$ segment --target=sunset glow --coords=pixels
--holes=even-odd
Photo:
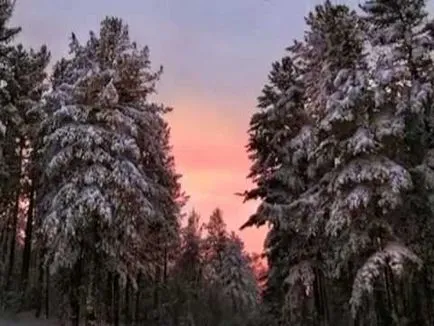
[[[173,1],[159,0],[138,1],[134,0],[123,2],[112,0],[77,1],[59,0],[19,0],[12,21],[24,29],[17,40],[29,46],[38,47],[45,42],[52,53],[52,63],[67,55],[70,33],[74,32],[80,40],[86,39],[90,30],[98,30],[100,20],[106,15],[117,15],[129,23],[131,36],[140,45],[149,45],[153,67],[164,66],[164,72],[153,100],[175,108],[168,116],[172,132],[172,141],[177,169],[183,176],[182,181],[183,190],[191,197],[185,212],[194,208],[200,213],[204,223],[215,207],[221,207],[229,229],[237,231],[254,211],[257,204],[253,202],[242,204],[242,198],[234,194],[250,188],[250,181],[246,179],[250,164],[246,151],[248,122],[256,107],[256,99],[265,83],[273,61],[279,59],[292,39],[303,35],[304,15],[321,0],[298,1],[274,0],[231,1],[225,0],[214,2],[198,0]],[[249,251],[261,252],[266,230],[252,228],[239,232]]]
[[[224,216],[229,229],[237,230],[246,219],[255,209],[256,203],[252,202],[243,204],[241,197],[235,195],[236,192],[242,192],[252,185],[246,177],[248,173],[250,164],[245,149],[247,139],[248,117],[239,117],[237,120],[221,111],[208,107],[198,120],[196,112],[206,104],[193,99],[184,99],[174,104],[176,109],[169,116],[169,120],[172,130],[172,143],[178,171],[183,174],[182,183],[184,189],[191,198],[185,210],[196,209],[205,221],[213,209],[218,206],[223,210]],[[247,248],[251,251],[260,252],[262,248],[262,240],[264,236],[265,230],[250,229],[241,232]]]

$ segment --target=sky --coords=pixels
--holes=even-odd
[[[246,178],[250,164],[245,149],[249,119],[256,109],[256,99],[265,83],[273,61],[280,59],[293,39],[302,37],[304,26],[304,17],[320,0],[87,0],[18,0],[12,23],[21,26],[23,30],[17,41],[34,48],[46,43],[52,54],[53,62],[67,54],[70,34],[74,32],[84,43],[90,30],[98,31],[100,21],[108,14],[122,18],[129,25],[131,38],[140,45],[149,45],[151,52],[151,59],[155,68],[163,64],[164,72],[154,100],[175,108],[168,116],[172,131],[172,143],[178,172],[183,175],[182,182],[183,188],[191,198],[186,210],[194,208],[202,215],[204,222],[216,206],[223,210],[225,220],[230,230],[237,230],[255,209],[257,203],[245,203],[234,193],[243,191],[252,185]],[[240,232],[248,251],[261,252],[266,229],[253,229]],[[356,6],[357,0],[338,1]],[[428,0],[432,9],[434,0]]]

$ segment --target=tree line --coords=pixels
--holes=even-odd
[[[70,54],[54,63],[49,74],[50,53],[45,45],[34,51],[12,41],[21,28],[8,26],[15,4],[10,0],[0,0],[0,305],[4,311],[34,311],[39,318],[54,316],[68,325],[198,325],[220,326],[425,325],[433,325],[434,199],[434,20],[428,14],[425,0],[367,0],[357,9],[327,0],[307,14],[304,37],[291,43],[284,57],[272,64],[269,80],[258,99],[258,111],[251,116],[247,150],[252,163],[249,174],[255,186],[241,194],[244,200],[257,200],[260,205],[241,228],[269,225],[263,255],[269,268],[261,267],[260,257],[246,254],[240,237],[227,231],[220,209],[215,210],[205,225],[193,210],[181,224],[187,196],[183,191],[170,146],[170,127],[164,116],[173,109],[150,100],[164,69],[152,70],[149,50],[130,39],[128,25],[117,17],[105,17],[98,32],[91,31],[83,43],[72,33],[69,44]]]
[[[425,0],[366,0],[357,9],[327,1],[315,7],[307,16],[304,37],[293,42],[282,59],[273,64],[268,82],[258,100],[259,111],[251,117],[248,150],[252,162],[250,174],[255,186],[243,194],[245,200],[258,199],[261,205],[242,227],[269,225],[264,254],[269,264],[263,305],[269,318],[263,325],[428,325],[434,324],[433,307],[433,234],[433,201],[434,53],[434,19],[428,15]]]
[[[228,232],[220,210],[215,211],[206,225],[200,225],[198,213],[192,212],[184,226],[181,222],[187,197],[181,188],[180,176],[176,171],[170,144],[170,128],[164,116],[172,109],[162,104],[154,103],[148,99],[155,91],[163,69],[152,70],[148,47],[142,47],[130,39],[128,27],[120,18],[108,17],[102,21],[98,32],[91,31],[83,43],[72,33],[69,44],[69,55],[54,63],[49,74],[50,53],[45,45],[34,51],[12,41],[21,29],[8,26],[15,5],[11,0],[0,0],[0,202],[0,305],[3,311],[34,311],[37,318],[56,318],[64,325],[204,325],[243,325],[258,305],[259,293],[251,259],[238,236]]]

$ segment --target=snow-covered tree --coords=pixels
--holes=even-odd
[[[14,139],[8,139],[7,135],[8,129],[15,129],[19,128],[21,122],[20,117],[15,106],[11,101],[11,95],[7,87],[10,83],[14,83],[13,69],[12,64],[9,59],[9,55],[13,51],[13,47],[9,44],[20,31],[22,29],[18,27],[9,27],[8,25],[13,13],[14,5],[14,1],[2,0],[0,3],[0,183],[1,185],[0,194],[7,193],[7,183],[11,168],[6,161],[8,160],[4,157],[5,147],[14,147]]]
[[[254,272],[256,280],[257,283],[261,293],[262,294],[265,288],[265,283],[267,275],[268,268],[264,260],[264,256],[263,254],[255,253],[250,253],[249,256],[250,264]]]
[[[258,303],[259,297],[259,289],[249,257],[244,251],[244,245],[240,238],[233,233],[228,233],[221,210],[218,208],[213,211],[208,222],[205,226],[207,234],[203,241],[202,249],[204,262],[204,271],[203,275],[206,287],[206,296],[212,305],[216,305],[211,310],[211,315],[215,318],[222,319],[224,323],[235,322],[240,318],[246,323],[245,319],[249,317]]]
[[[352,312],[355,316],[363,301],[363,295],[367,292],[371,294],[374,292],[374,284],[384,270],[384,266],[389,266],[396,275],[401,275],[403,272],[403,264],[410,262],[419,266],[423,265],[421,259],[415,255],[412,251],[398,243],[389,242],[382,250],[375,252],[372,256],[368,258],[365,264],[358,270],[355,278],[351,300],[352,306]]]
[[[311,129],[308,123],[307,116],[304,111],[304,90],[300,75],[301,71],[294,62],[300,44],[296,44],[289,49],[290,54],[279,62],[275,62],[269,75],[270,85],[266,85],[263,90],[263,95],[258,98],[260,111],[254,114],[250,122],[248,151],[253,162],[249,176],[257,186],[244,194],[245,200],[256,199],[262,199],[261,204],[257,211],[242,228],[253,225],[260,226],[267,222],[286,229],[292,226],[291,219],[287,219],[280,207],[291,201],[287,196],[293,194],[295,196],[305,189],[306,180],[303,174],[303,167],[306,160],[306,153],[311,137]]]
[[[367,20],[363,20],[346,6],[333,5],[327,0],[324,5],[317,7],[309,17],[304,57],[322,67],[315,81],[311,78],[312,72],[305,74],[306,92],[309,96],[308,111],[315,120],[315,150],[309,153],[310,171],[321,181],[316,202],[320,204],[319,211],[327,212],[320,219],[314,218],[320,224],[313,229],[324,229],[327,238],[328,250],[322,250],[323,257],[331,277],[342,282],[344,296],[350,295],[344,286],[358,271],[370,270],[370,275],[384,275],[385,269],[402,270],[388,266],[393,263],[404,264],[405,259],[383,259],[384,265],[378,264],[379,260],[375,258],[366,260],[372,254],[374,258],[399,247],[402,252],[411,252],[400,238],[403,215],[407,193],[413,186],[410,167],[403,154],[407,151],[408,129],[408,115],[404,113],[401,98],[407,82],[402,81],[394,86],[384,84],[384,77],[393,75],[380,64],[384,58],[380,55],[379,64],[370,69],[366,53],[364,28]],[[370,283],[359,281],[368,274],[359,271],[352,294],[364,292],[359,287]],[[418,101],[425,102],[428,94],[421,90]],[[336,305],[339,316],[346,312],[341,311],[337,300]],[[353,306],[361,303],[353,298],[351,302]],[[312,198],[302,194],[300,198]],[[333,295],[333,299],[339,299],[339,295]],[[396,254],[401,258],[409,256]],[[313,192],[309,188],[305,194]],[[407,101],[407,107],[413,105]],[[398,241],[400,245],[391,245]]]
[[[219,276],[221,272],[223,255],[226,246],[226,242],[228,235],[225,222],[220,208],[216,208],[211,215],[208,222],[204,226],[204,228],[207,233],[203,246],[204,254],[204,258],[207,263],[207,266],[205,271],[206,277],[212,283],[218,282]]]
[[[128,279],[134,285],[137,272],[147,272],[147,236],[155,226],[164,225],[169,213],[177,214],[177,208],[170,183],[177,182],[177,176],[170,180],[173,171],[166,172],[166,168],[170,167],[170,153],[161,153],[167,144],[167,138],[162,140],[168,130],[161,115],[168,111],[164,106],[148,103],[148,97],[155,89],[155,84],[162,71],[155,73],[150,70],[149,52],[147,48],[140,48],[129,39],[128,28],[120,19],[109,17],[102,21],[99,35],[91,32],[88,41],[82,46],[73,33],[70,45],[71,57],[57,62],[53,75],[53,90],[46,98],[45,112],[46,116],[39,134],[45,138],[41,151],[43,169],[41,183],[42,199],[38,205],[42,223],[41,231],[46,241],[46,259],[53,272],[63,268],[78,271],[86,277],[90,310],[88,314],[90,319],[94,319],[95,298],[99,277],[104,270]]]
[[[434,37],[432,24],[428,19],[425,0],[399,0],[395,1],[387,0],[370,0],[360,6],[364,13],[363,19],[366,23],[367,39],[372,49],[371,59],[373,71],[373,88],[377,105],[387,105],[393,107],[399,117],[405,121],[406,127],[406,143],[408,147],[405,152],[401,154],[407,165],[420,164],[426,154],[426,149],[432,147],[432,136],[428,135],[432,130],[433,65]]]
[[[9,95],[10,103],[15,109],[16,118],[19,123],[9,127],[5,135],[8,145],[3,150],[9,174],[6,184],[8,189],[7,194],[1,198],[6,201],[2,209],[8,216],[10,232],[10,241],[7,278],[7,288],[15,263],[16,242],[18,241],[19,228],[22,228],[26,217],[32,219],[32,210],[25,207],[30,207],[30,199],[34,193],[32,189],[36,176],[34,172],[35,166],[34,153],[33,149],[36,142],[34,131],[38,122],[32,115],[33,109],[39,105],[43,92],[47,89],[46,76],[45,70],[51,56],[44,45],[39,51],[25,50],[23,46],[19,44],[11,49],[8,55],[8,61],[10,65],[10,78],[5,88]]]
[[[368,235],[373,229],[380,230],[375,235],[382,237],[389,233],[390,228],[386,217],[400,205],[402,192],[410,188],[412,184],[409,173],[401,166],[393,161],[394,157],[389,155],[390,147],[385,142],[391,138],[398,144],[404,136],[402,128],[397,130],[388,124],[397,120],[398,127],[403,125],[393,112],[375,104],[368,89],[369,77],[363,50],[363,35],[357,15],[344,6],[336,6],[326,3],[324,7],[324,23],[329,29],[323,40],[328,43],[328,56],[323,63],[328,72],[329,80],[323,96],[328,99],[322,113],[318,120],[317,147],[313,157],[317,170],[323,169],[328,179],[329,217],[325,227],[326,233],[333,237],[346,238],[345,243],[339,243],[339,257],[345,261],[362,249],[367,248],[369,242],[374,241]],[[318,20],[323,18],[318,15]],[[318,33],[324,32],[318,29]]]
[[[149,152],[145,159],[144,164],[145,168],[156,184],[165,191],[156,194],[152,200],[157,203],[158,213],[162,218],[162,222],[155,223],[150,231],[147,235],[143,235],[149,239],[149,245],[153,248],[147,257],[149,261],[155,260],[156,272],[162,280],[166,279],[168,274],[169,269],[177,259],[177,255],[181,240],[180,220],[182,216],[181,209],[184,205],[188,197],[181,191],[181,187],[179,182],[180,176],[176,173],[174,159],[171,153],[170,140],[170,129],[167,123],[162,118],[159,124],[154,127],[152,132],[156,134],[146,137],[158,141],[157,146],[149,144],[144,146]],[[143,126],[145,131],[147,126]]]
[[[182,244],[176,264],[175,271],[182,276],[183,280],[193,284],[189,285],[196,285],[201,281],[203,269],[202,244],[202,227],[199,225],[200,217],[197,212],[193,211],[188,216],[187,225],[181,230]]]
[[[265,247],[269,268],[265,293],[265,300],[273,315],[280,315],[284,299],[285,280],[291,267],[314,256],[315,249],[304,241],[303,234],[310,232],[303,221],[310,207],[307,202],[301,203],[299,207],[291,206],[294,200],[305,191],[310,181],[307,169],[307,154],[312,142],[312,127],[305,111],[305,89],[302,77],[304,73],[304,63],[300,57],[303,49],[303,45],[294,41],[294,45],[288,48],[288,54],[279,62],[275,62],[269,75],[269,84],[264,87],[262,95],[258,99],[258,106],[260,111],[254,114],[250,123],[248,151],[253,162],[249,176],[257,186],[244,194],[244,200],[260,199],[260,204],[257,211],[242,228],[254,225],[259,226],[268,223],[271,229],[268,234]]]
[[[431,99],[430,79],[432,75],[428,50],[432,49],[430,24],[420,25],[413,38],[406,31],[407,46],[388,46],[387,54],[382,54],[374,43],[367,46],[366,35],[371,35],[375,29],[369,27],[373,20],[361,18],[346,6],[327,2],[319,5],[306,17],[307,29],[303,43],[296,42],[291,54],[285,59],[291,69],[282,69],[276,64],[271,75],[272,86],[267,86],[261,99],[262,111],[252,118],[248,150],[254,163],[250,175],[258,187],[245,194],[246,201],[252,198],[261,200],[258,210],[244,226],[261,225],[270,221],[271,227],[267,237],[266,247],[270,268],[268,278],[268,288],[282,289],[282,277],[293,291],[286,292],[289,314],[288,322],[300,312],[299,308],[292,310],[301,293],[314,295],[315,310],[328,319],[328,305],[333,305],[331,319],[339,316],[345,324],[350,317],[348,304],[351,294],[348,284],[358,275],[352,293],[364,293],[360,286],[370,283],[361,281],[367,269],[384,275],[384,268],[400,271],[403,265],[391,267],[392,260],[398,264],[416,261],[410,247],[406,247],[400,226],[412,223],[405,215],[408,194],[412,189],[415,163],[420,164],[426,152],[426,143],[430,138],[427,126],[430,117],[428,113]],[[411,71],[415,66],[414,59],[418,56],[420,76],[412,90],[406,90],[411,84],[408,79],[398,78],[401,70]],[[393,15],[374,9],[384,14],[384,24],[376,29],[378,33],[388,31],[387,25]],[[400,1],[378,1],[399,11]],[[401,1],[417,11],[418,1]],[[403,10],[406,22],[416,16]],[[412,41],[416,50],[409,54],[408,47]],[[395,248],[400,259],[391,259]],[[298,86],[298,97],[294,97],[294,84]],[[421,132],[414,125],[423,125],[426,131]],[[333,291],[324,291],[328,283]],[[393,63],[394,68],[389,71],[386,67]],[[307,319],[299,315],[299,323]],[[398,58],[400,51],[407,54]],[[387,263],[373,265],[374,261]],[[355,307],[357,299],[350,301]],[[390,258],[377,260],[378,256]]]
[[[378,251],[382,251],[388,242],[396,239],[394,218],[403,204],[403,195],[413,186],[409,171],[397,159],[396,153],[404,147],[404,119],[392,108],[375,101],[375,92],[371,91],[371,80],[365,54],[363,24],[355,12],[342,5],[333,5],[327,0],[324,5],[318,6],[308,20],[309,31],[306,38],[307,58],[321,64],[321,81],[306,85],[308,94],[315,94],[310,103],[320,106],[314,109],[316,143],[315,150],[309,155],[313,173],[323,182],[320,191],[316,193],[319,198],[320,207],[326,210],[325,219],[313,219],[321,224],[317,228],[323,228],[327,237],[328,251],[322,250],[329,275],[336,279],[346,279],[351,277],[365,256]],[[348,295],[348,291],[344,290],[343,295]],[[324,50],[318,54],[317,48]]]
[[[406,198],[402,213],[395,216],[395,231],[400,237],[424,262],[424,276],[420,281],[427,292],[433,281],[427,275],[431,274],[429,270],[433,259],[432,237],[434,230],[432,217],[433,211],[431,174],[432,176],[431,158],[433,149],[434,87],[434,67],[433,60],[434,40],[433,25],[426,10],[426,1],[422,0],[393,1],[383,0],[365,1],[361,7],[366,24],[367,38],[372,49],[372,86],[377,106],[387,107],[394,112],[405,135],[404,144],[397,154],[401,162],[409,171],[416,186]],[[424,322],[432,323],[432,313],[430,319],[426,315]],[[431,311],[432,300],[426,310]]]
[[[243,243],[240,238],[233,233],[227,238],[222,260],[222,269],[219,278],[220,283],[222,286],[223,295],[231,302],[233,311],[236,312],[248,312],[252,309],[255,309],[258,303],[259,290],[254,273],[249,263],[248,256],[243,250]]]
[[[20,204],[26,208],[18,222],[18,228],[22,233],[19,238],[24,237],[23,259],[22,263],[21,280],[23,288],[26,288],[32,250],[34,219],[35,195],[38,182],[39,170],[37,156],[37,149],[41,140],[36,133],[42,118],[37,114],[43,94],[49,88],[46,71],[50,58],[50,54],[46,46],[42,46],[38,51],[31,49],[27,51],[23,49],[22,45],[18,45],[10,55],[10,59],[13,63],[13,71],[15,76],[16,82],[14,89],[16,94],[17,108],[22,120],[22,124],[15,137],[19,139],[18,144],[21,148],[18,150],[17,165],[17,180],[20,179],[19,184],[20,192],[17,198]]]

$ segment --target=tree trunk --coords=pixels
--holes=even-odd
[[[27,290],[28,281],[30,265],[31,253],[31,248],[33,232],[33,222],[35,197],[35,181],[33,177],[30,191],[29,196],[29,205],[27,213],[27,217],[25,231],[25,236],[22,263],[21,281],[23,293]]]
[[[430,267],[424,265],[422,277],[423,281],[424,304],[425,303],[422,311],[425,311],[426,318],[427,322],[427,324],[432,325],[433,323],[433,308],[432,304],[433,300],[433,295],[431,286],[432,284],[432,279],[431,274],[428,269],[429,268],[431,269],[431,265]],[[414,287],[414,291],[412,292],[416,294],[415,296],[419,296],[419,291],[417,291],[417,287],[415,285]]]
[[[131,324],[130,302],[130,292],[131,286],[129,278],[127,278],[125,290],[125,324],[126,326],[130,326]]]
[[[322,273],[320,275],[321,283],[320,292],[323,304],[324,316],[324,320],[325,318],[326,325],[328,325],[330,320],[330,316],[328,302],[326,287],[327,283],[326,284],[326,279]]]
[[[72,313],[71,318],[71,324],[74,326],[79,326],[80,322],[80,291],[82,280],[82,262],[80,258],[74,267],[71,277],[71,284],[69,284],[70,304]]]
[[[153,300],[153,307],[156,312],[159,308],[160,304],[160,292],[159,294],[161,279],[161,267],[157,265],[156,270],[154,283]]]
[[[138,326],[140,322],[141,317],[140,314],[140,296],[141,292],[140,291],[141,287],[140,282],[141,284],[141,274],[140,271],[137,277],[137,290],[135,300],[135,313],[134,322],[136,326]]]
[[[50,281],[50,277],[49,268],[47,265],[45,272],[46,283],[45,286],[45,294],[44,298],[45,304],[45,314],[47,320],[49,317],[49,299]]]
[[[8,243],[8,239],[10,224],[10,218],[9,213],[7,208],[4,215],[6,218],[6,220],[3,228],[1,234],[1,240],[0,245],[1,243],[1,261],[4,263],[6,263],[7,251]],[[4,274],[3,277],[5,276]]]
[[[113,295],[113,312],[114,326],[119,326],[120,320],[119,316],[120,312],[120,298],[119,279],[119,275],[116,274],[114,277],[113,288],[114,286]]]
[[[313,291],[314,289],[314,306],[316,311],[315,312],[315,319],[319,326],[320,324],[321,326],[321,320],[323,320],[323,304],[321,294],[321,282],[319,277],[319,273],[316,267],[314,270],[315,275],[314,282]]]
[[[384,288],[378,289],[376,297],[377,298],[376,307],[377,318],[380,322],[378,323],[381,325],[393,325],[393,321],[391,317],[390,292],[388,286],[388,280],[386,279],[386,275],[383,271],[382,276],[383,280],[382,284]]]
[[[17,188],[16,190],[14,206],[12,220],[10,241],[9,252],[8,267],[6,279],[6,284],[5,288],[7,292],[10,288],[12,275],[15,263],[15,256],[16,238],[19,210],[20,198],[22,190],[21,187],[21,175],[22,163],[24,147],[25,143],[24,144],[24,139],[20,139],[20,149],[17,166],[18,170]]]
[[[163,284],[166,284],[168,276],[168,254],[167,243],[165,243],[164,248],[164,254],[163,271]]]
[[[389,314],[393,321],[397,316],[397,311],[396,313],[394,298],[393,291],[392,287],[393,285],[391,281],[391,277],[388,266],[384,266],[384,271],[386,290],[388,300],[388,304]]]
[[[107,276],[106,292],[105,305],[106,312],[104,313],[106,314],[105,319],[106,321],[110,326],[113,322],[113,275],[110,271]]]
[[[39,260],[38,264],[39,264],[38,272],[37,291],[37,295],[38,299],[36,301],[37,303],[36,310],[35,314],[36,318],[39,318],[42,310],[43,295],[44,265],[43,263],[44,251],[41,251]]]
[[[85,323],[86,326],[96,326],[96,319],[95,304],[96,306],[95,297],[95,278],[94,280],[93,270],[91,270],[90,273],[89,278],[89,282],[87,290],[86,300]]]
[[[328,311],[327,306],[325,289],[324,278],[321,271],[318,267],[315,267],[315,282],[314,286],[315,294],[315,306],[317,311],[318,325],[328,325]]]
[[[14,207],[12,219],[12,225],[11,225],[9,241],[10,241],[9,248],[8,265],[5,286],[5,290],[8,291],[11,286],[11,280],[14,267],[15,263],[15,258],[16,236],[16,232],[18,221],[20,192],[17,190]]]

